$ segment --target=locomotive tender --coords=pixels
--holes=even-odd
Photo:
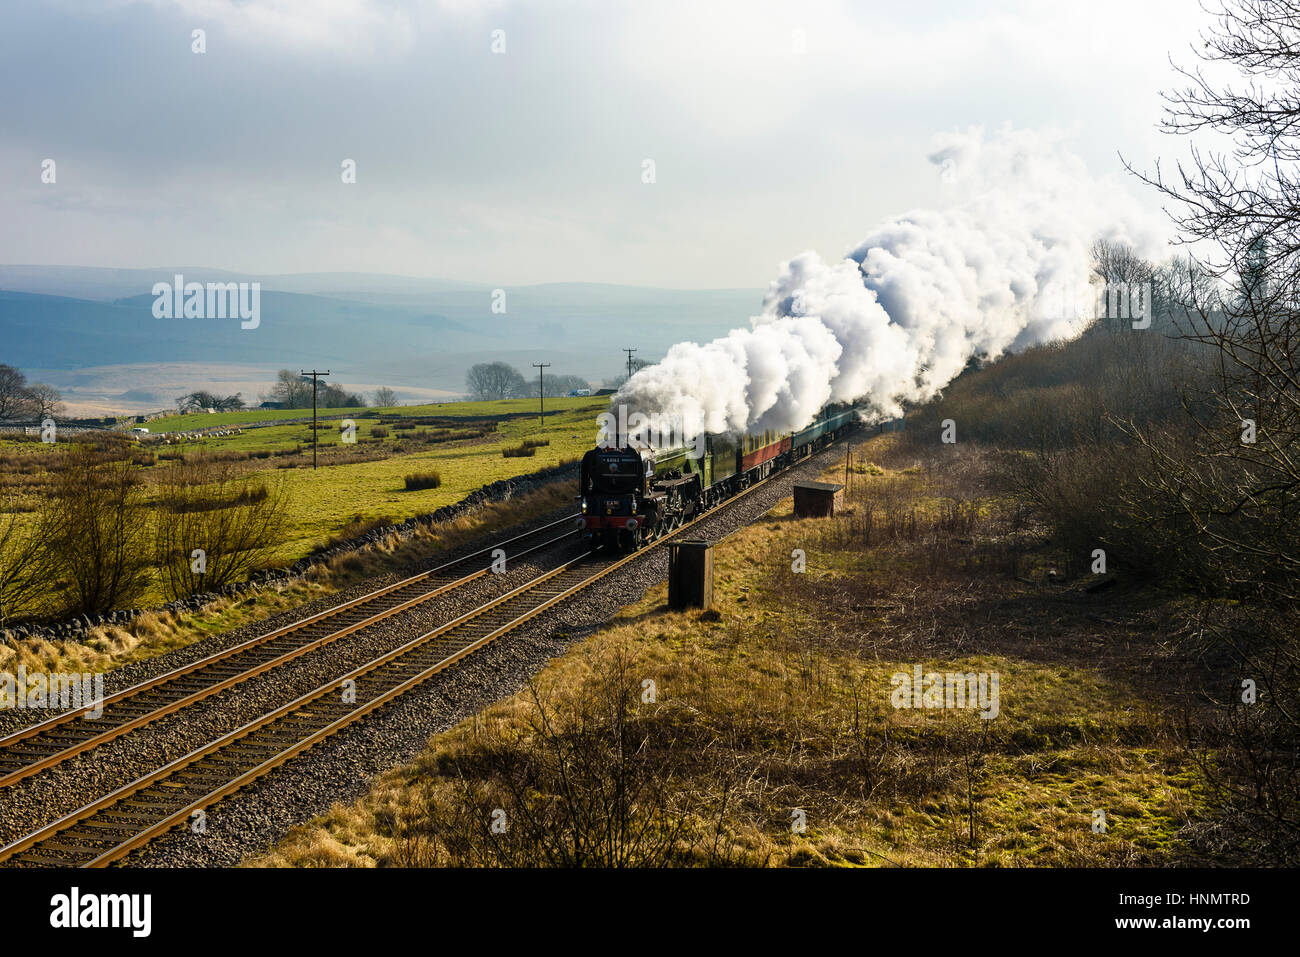
[[[792,433],[767,432],[755,435],[710,434],[704,437],[703,448],[698,452],[690,445],[658,450],[643,442],[625,441],[622,447],[598,447],[584,454],[580,475],[581,517],[585,537],[592,548],[635,549],[672,531],[727,498],[833,442],[857,420],[856,408],[846,405],[826,406],[806,428]]]

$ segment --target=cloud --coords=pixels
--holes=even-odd
[[[388,55],[410,47],[414,28],[408,9],[410,5],[391,0],[140,0],[165,10],[170,9],[194,20],[194,27],[220,26],[226,35],[241,43],[252,43],[345,55],[372,54],[381,51]]]

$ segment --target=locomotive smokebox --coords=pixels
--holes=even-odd
[[[712,606],[713,570],[712,542],[705,540],[669,541],[669,573],[668,606],[673,610],[692,608],[708,609]]]
[[[794,501],[794,514],[796,518],[813,517],[832,517],[843,509],[844,495],[844,485],[819,482],[796,482],[793,489]]]

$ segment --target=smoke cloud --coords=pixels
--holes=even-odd
[[[1145,256],[1160,257],[1165,237],[1163,221],[1137,206],[1119,185],[1091,177],[1083,163],[1050,134],[1007,129],[990,138],[974,129],[937,136],[930,160],[952,202],[940,210],[919,210],[884,222],[840,261],[828,263],[808,251],[783,264],[751,324],[704,345],[686,341],[673,346],[662,361],[635,373],[613,400],[652,417],[671,416],[685,433],[801,429],[826,402],[857,400],[867,405],[874,420],[899,416],[904,403],[931,399],[976,356],[992,358],[1030,345],[1077,336],[1091,316],[1091,298],[1078,296],[1078,308],[1063,291],[1087,289],[1092,269],[1090,246],[1098,238],[1129,243]]]

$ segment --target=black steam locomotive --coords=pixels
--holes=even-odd
[[[702,448],[693,445],[658,450],[641,443],[626,442],[620,447],[599,447],[586,453],[581,463],[580,488],[583,531],[592,548],[632,549],[663,536],[727,498],[836,440],[858,419],[852,406],[827,406],[810,425],[797,432],[734,436],[713,434],[705,436]]]

